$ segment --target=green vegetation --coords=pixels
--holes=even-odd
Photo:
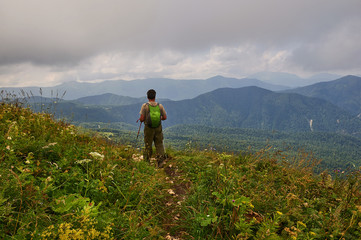
[[[357,169],[361,164],[361,139],[347,135],[338,134],[334,133],[320,132],[307,133],[303,132],[288,132],[272,131],[252,129],[228,128],[219,128],[196,125],[181,125],[168,128],[165,131],[168,144],[181,150],[190,144],[195,148],[200,150],[207,149],[215,149],[221,152],[233,152],[248,151],[254,153],[270,146],[272,146],[274,152],[281,151],[285,155],[292,157],[296,156],[300,151],[311,153],[318,159],[323,160],[317,167],[318,171],[328,169],[338,169],[344,171],[352,169]]]
[[[331,171],[335,170],[348,171],[358,169],[361,165],[361,139],[347,135],[323,132],[291,132],[273,131],[252,129],[230,128],[226,127],[222,128],[197,125],[178,125],[164,129],[165,138],[165,145],[181,151],[186,150],[190,148],[202,151],[206,149],[213,151],[233,153],[246,152],[255,153],[271,146],[274,152],[281,152],[289,158],[293,158],[301,152],[309,153],[322,162],[313,169],[319,173],[327,169]],[[142,131],[137,142],[136,139],[137,127],[120,123],[111,123],[107,124],[99,122],[97,123],[82,123],[79,125],[99,132],[102,136],[122,144],[130,144],[135,147],[141,147]]]
[[[139,151],[130,146],[115,143],[61,121],[54,121],[50,114],[34,113],[30,110],[13,104],[1,103],[0,108],[0,217],[0,238],[5,239],[174,239],[275,239],[359,239],[361,235],[361,174],[357,170],[347,175],[337,171],[333,178],[329,173],[313,174],[312,167],[317,161],[308,155],[301,154],[291,158],[272,148],[264,149],[254,153],[241,151],[235,155],[212,151],[199,151],[190,146],[181,150],[167,149],[168,159],[165,168],[159,169],[142,161]]]
[[[50,115],[40,113],[34,114],[30,110],[11,105],[3,104],[0,107],[0,155],[0,175],[2,180],[0,184],[0,239],[8,239],[112,239],[133,239],[160,234],[164,234],[159,227],[161,208],[164,196],[163,190],[166,186],[164,179],[164,173],[142,162],[133,161],[132,155],[136,152],[132,148],[110,144],[100,138],[86,134],[79,134],[76,128],[63,122],[54,122]]]

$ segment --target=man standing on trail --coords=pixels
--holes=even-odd
[[[163,142],[163,137],[162,126],[161,121],[167,119],[166,111],[163,106],[155,101],[156,91],[150,88],[147,93],[148,102],[143,104],[140,111],[140,116],[139,120],[145,124],[144,131],[144,141],[145,145],[144,158],[149,163],[152,155],[152,146],[153,140],[156,150],[156,156],[158,167],[162,167],[164,163],[165,157],[164,147]]]

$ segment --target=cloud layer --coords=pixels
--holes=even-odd
[[[280,71],[307,74],[322,72],[353,74],[361,73],[361,0],[321,0],[315,1],[309,0],[297,1],[277,0],[245,1],[231,0],[220,1],[216,0],[143,0],[137,1],[115,0],[100,1],[92,0],[50,0],[1,0],[0,7],[0,86],[23,85],[52,85],[71,80],[85,81],[109,79],[129,79],[150,77],[201,78],[217,75],[240,77],[260,71]]]

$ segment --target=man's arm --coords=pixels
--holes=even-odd
[[[142,122],[146,121],[145,120],[145,111],[144,107],[145,109],[145,104],[142,105],[139,115],[140,113],[140,118],[138,120]]]
[[[167,119],[167,115],[165,110],[163,106],[164,105],[159,104],[160,109],[161,113],[161,120],[166,120]]]
[[[141,113],[139,120],[139,121],[144,122],[145,120],[145,116],[142,114]]]

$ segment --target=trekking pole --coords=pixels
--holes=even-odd
[[[141,121],[139,127],[138,131],[136,140],[137,140],[140,132],[142,122]],[[137,123],[139,120],[138,118]]]

